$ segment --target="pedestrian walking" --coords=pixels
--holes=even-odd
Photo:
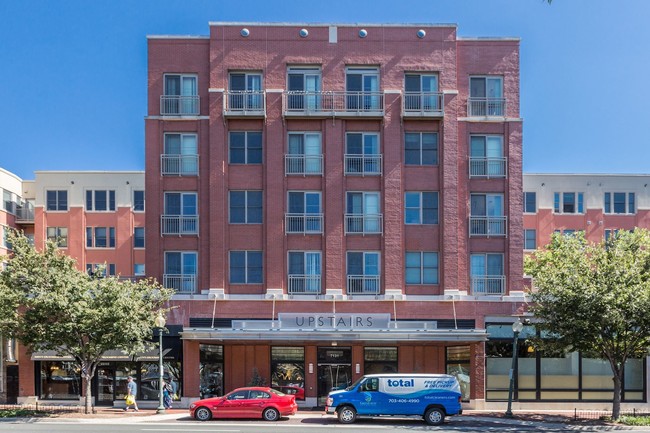
[[[163,396],[163,404],[166,410],[167,409],[171,409],[172,407],[172,395],[173,389],[171,385],[163,380],[162,384]]]
[[[124,411],[128,411],[130,406],[134,406],[134,410],[137,412],[139,411],[136,400],[137,390],[137,385],[134,380],[132,376],[127,376],[127,394],[125,402],[126,406],[125,405]]]

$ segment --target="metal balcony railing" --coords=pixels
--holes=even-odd
[[[402,100],[402,114],[406,117],[410,116],[419,117],[440,117],[444,115],[443,100],[443,94],[438,92],[404,92]]]
[[[321,293],[321,275],[288,275],[288,294],[309,294],[316,295]]]
[[[500,295],[505,294],[506,284],[506,277],[502,275],[498,276],[471,276],[471,289],[473,295]]]
[[[161,174],[169,176],[194,176],[198,175],[198,155],[171,155],[163,154],[161,157]]]
[[[480,177],[487,178],[505,178],[507,175],[507,157],[470,157],[469,164],[469,174],[470,178]]]
[[[16,209],[16,223],[33,223],[35,218],[34,213],[34,209],[26,207],[18,206]]]
[[[315,116],[319,115],[336,116],[359,115],[383,116],[384,108],[384,96],[383,92],[358,92],[336,91],[285,91],[283,94],[283,105],[285,115],[290,115]]]
[[[383,225],[383,214],[345,214],[345,234],[381,234]]]
[[[365,155],[347,154],[344,156],[345,170],[345,175],[382,175],[382,155]]]
[[[506,110],[506,100],[503,98],[471,97],[470,97],[467,104],[468,110],[468,116],[477,117],[475,116],[484,117],[504,117]]]
[[[351,275],[347,275],[347,295],[361,294],[365,294],[376,295],[380,293],[380,276]]]
[[[323,214],[303,214],[287,213],[285,216],[285,232],[288,234],[323,234]]]
[[[470,223],[469,236],[495,236],[502,237],[506,236],[507,218],[506,216],[470,216]]]
[[[160,98],[160,103],[161,115],[199,115],[200,100],[199,96],[162,95]]]
[[[196,275],[192,274],[163,274],[163,286],[166,288],[172,289],[179,293],[195,293],[197,288],[197,284]]]
[[[199,216],[194,216],[166,215],[161,215],[161,235],[198,235],[199,229]]]
[[[249,116],[264,116],[266,103],[265,98],[265,93],[262,89],[255,91],[224,91],[224,115]]]
[[[323,155],[305,155],[287,154],[285,157],[285,175],[322,175],[323,171]]]

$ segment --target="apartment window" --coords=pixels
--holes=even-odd
[[[318,110],[321,106],[322,102],[321,93],[321,72],[319,68],[311,67],[292,67],[288,69],[288,75],[287,79],[288,85],[288,93],[287,106],[288,110],[302,111],[311,110]]]
[[[115,211],[115,190],[86,190],[86,211]]]
[[[89,248],[115,248],[115,227],[86,227],[86,246]]]
[[[381,233],[382,227],[382,217],[380,209],[380,197],[378,192],[348,192],[346,195],[346,233]]]
[[[554,213],[584,213],[584,206],[583,193],[569,192],[554,192]]]
[[[434,252],[406,252],[405,262],[406,268],[406,284],[439,284],[438,274],[439,268],[438,257],[438,253]]]
[[[145,211],[145,192],[142,190],[134,190],[133,193],[133,211],[137,212],[141,212]]]
[[[612,238],[618,235],[619,229],[605,229],[604,232],[604,238],[607,243],[611,238]]]
[[[504,216],[503,195],[499,194],[470,194],[470,235],[506,235],[506,217]]]
[[[161,217],[162,230],[162,234],[191,235],[198,234],[198,212],[197,193],[193,192],[166,192],[164,195],[164,213]]]
[[[262,164],[262,132],[256,131],[241,131],[239,132],[229,132],[229,162],[232,164]]]
[[[405,165],[431,166],[438,164],[438,133],[410,132],[405,134]]]
[[[505,116],[505,101],[503,97],[503,78],[494,76],[475,76],[470,78],[470,97],[468,103],[468,114],[471,116]]]
[[[433,111],[440,110],[441,106],[438,91],[438,76],[434,74],[420,74],[410,73],[405,75],[405,84],[404,105],[405,111]]]
[[[232,224],[262,224],[262,191],[229,191],[229,199],[230,209],[229,216],[229,222]]]
[[[504,157],[503,140],[503,136],[497,135],[474,135],[470,137],[470,177],[505,177],[506,173],[506,160]]]
[[[165,273],[163,277],[163,283],[165,287],[173,289],[178,292],[192,293],[196,290],[197,284],[197,271],[198,255],[196,252],[176,251],[165,251]]]
[[[527,250],[535,250],[536,248],[536,230],[534,229],[525,229],[524,232],[524,249]]]
[[[472,292],[476,295],[497,295],[505,293],[505,278],[504,271],[503,254],[495,253],[483,253],[479,254],[470,254],[470,271]]]
[[[347,278],[347,294],[378,294],[380,291],[380,257],[378,252],[347,252],[347,268],[346,272]]]
[[[290,294],[294,293],[319,294],[321,290],[321,252],[317,251],[298,251],[294,252],[289,252],[288,259],[288,291]]]
[[[524,213],[535,213],[537,212],[536,205],[536,192],[524,192]]]
[[[604,212],[607,214],[631,214],[635,213],[635,193],[617,192],[604,192]]]
[[[5,189],[3,189],[3,209],[8,212],[14,214],[16,213],[16,205],[14,199],[13,201],[13,196],[12,192]]]
[[[286,163],[286,174],[322,174],[322,163],[323,159],[321,145],[321,134],[316,132],[306,132],[302,133],[291,132],[288,136],[288,153]]]
[[[47,211],[68,211],[68,192],[65,190],[47,190],[46,193],[46,207]]]
[[[164,136],[164,154],[162,155],[161,166],[162,174],[165,175],[185,176],[198,174],[198,157],[197,134],[191,133],[186,134],[174,133],[166,133]]]
[[[86,272],[90,275],[94,275],[98,277],[115,276],[116,274],[116,265],[111,263],[111,264],[106,263],[100,264],[86,263]],[[101,274],[96,275],[101,268]]]
[[[47,240],[56,243],[58,247],[65,248],[67,247],[68,233],[68,227],[47,227],[46,231],[47,233]]]
[[[381,174],[381,157],[379,149],[379,133],[346,133],[345,174],[371,174],[376,175]]]
[[[288,192],[288,213],[286,217],[286,227],[287,233],[322,233],[322,221],[321,198],[321,192],[295,191]]]
[[[134,276],[144,276],[145,274],[145,264],[141,263],[135,263],[134,266]]]
[[[176,115],[199,115],[199,103],[197,81],[197,75],[173,74],[165,74],[164,79],[164,95],[161,99],[161,114]]]
[[[263,272],[262,251],[230,251],[230,284],[261,284],[263,281]]]
[[[263,108],[262,85],[262,77],[261,73],[245,72],[232,72],[229,77],[230,86],[229,103],[228,108],[231,110],[242,110],[261,111]]]
[[[145,228],[143,227],[135,227],[134,230],[134,248],[144,248],[145,246]]]
[[[438,192],[405,192],[405,224],[438,224]]]
[[[379,68],[348,68],[346,72],[346,108],[350,111],[375,111],[382,110],[383,108],[379,90]]]

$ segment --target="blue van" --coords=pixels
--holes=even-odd
[[[354,422],[358,416],[372,416],[395,415],[410,416],[415,415],[422,416],[429,425],[439,425],[443,423],[446,416],[462,414],[460,386],[455,376],[440,374],[370,374],[362,377],[344,390],[333,391],[329,393],[326,404],[326,413],[331,414],[336,413],[340,423],[348,424]]]

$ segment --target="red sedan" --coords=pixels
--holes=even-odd
[[[287,395],[268,387],[248,387],[246,388],[238,388],[222,397],[214,397],[193,402],[190,406],[190,415],[197,420],[206,421],[212,418],[261,418],[267,421],[278,421],[280,417],[296,414],[297,406],[294,395]]]

